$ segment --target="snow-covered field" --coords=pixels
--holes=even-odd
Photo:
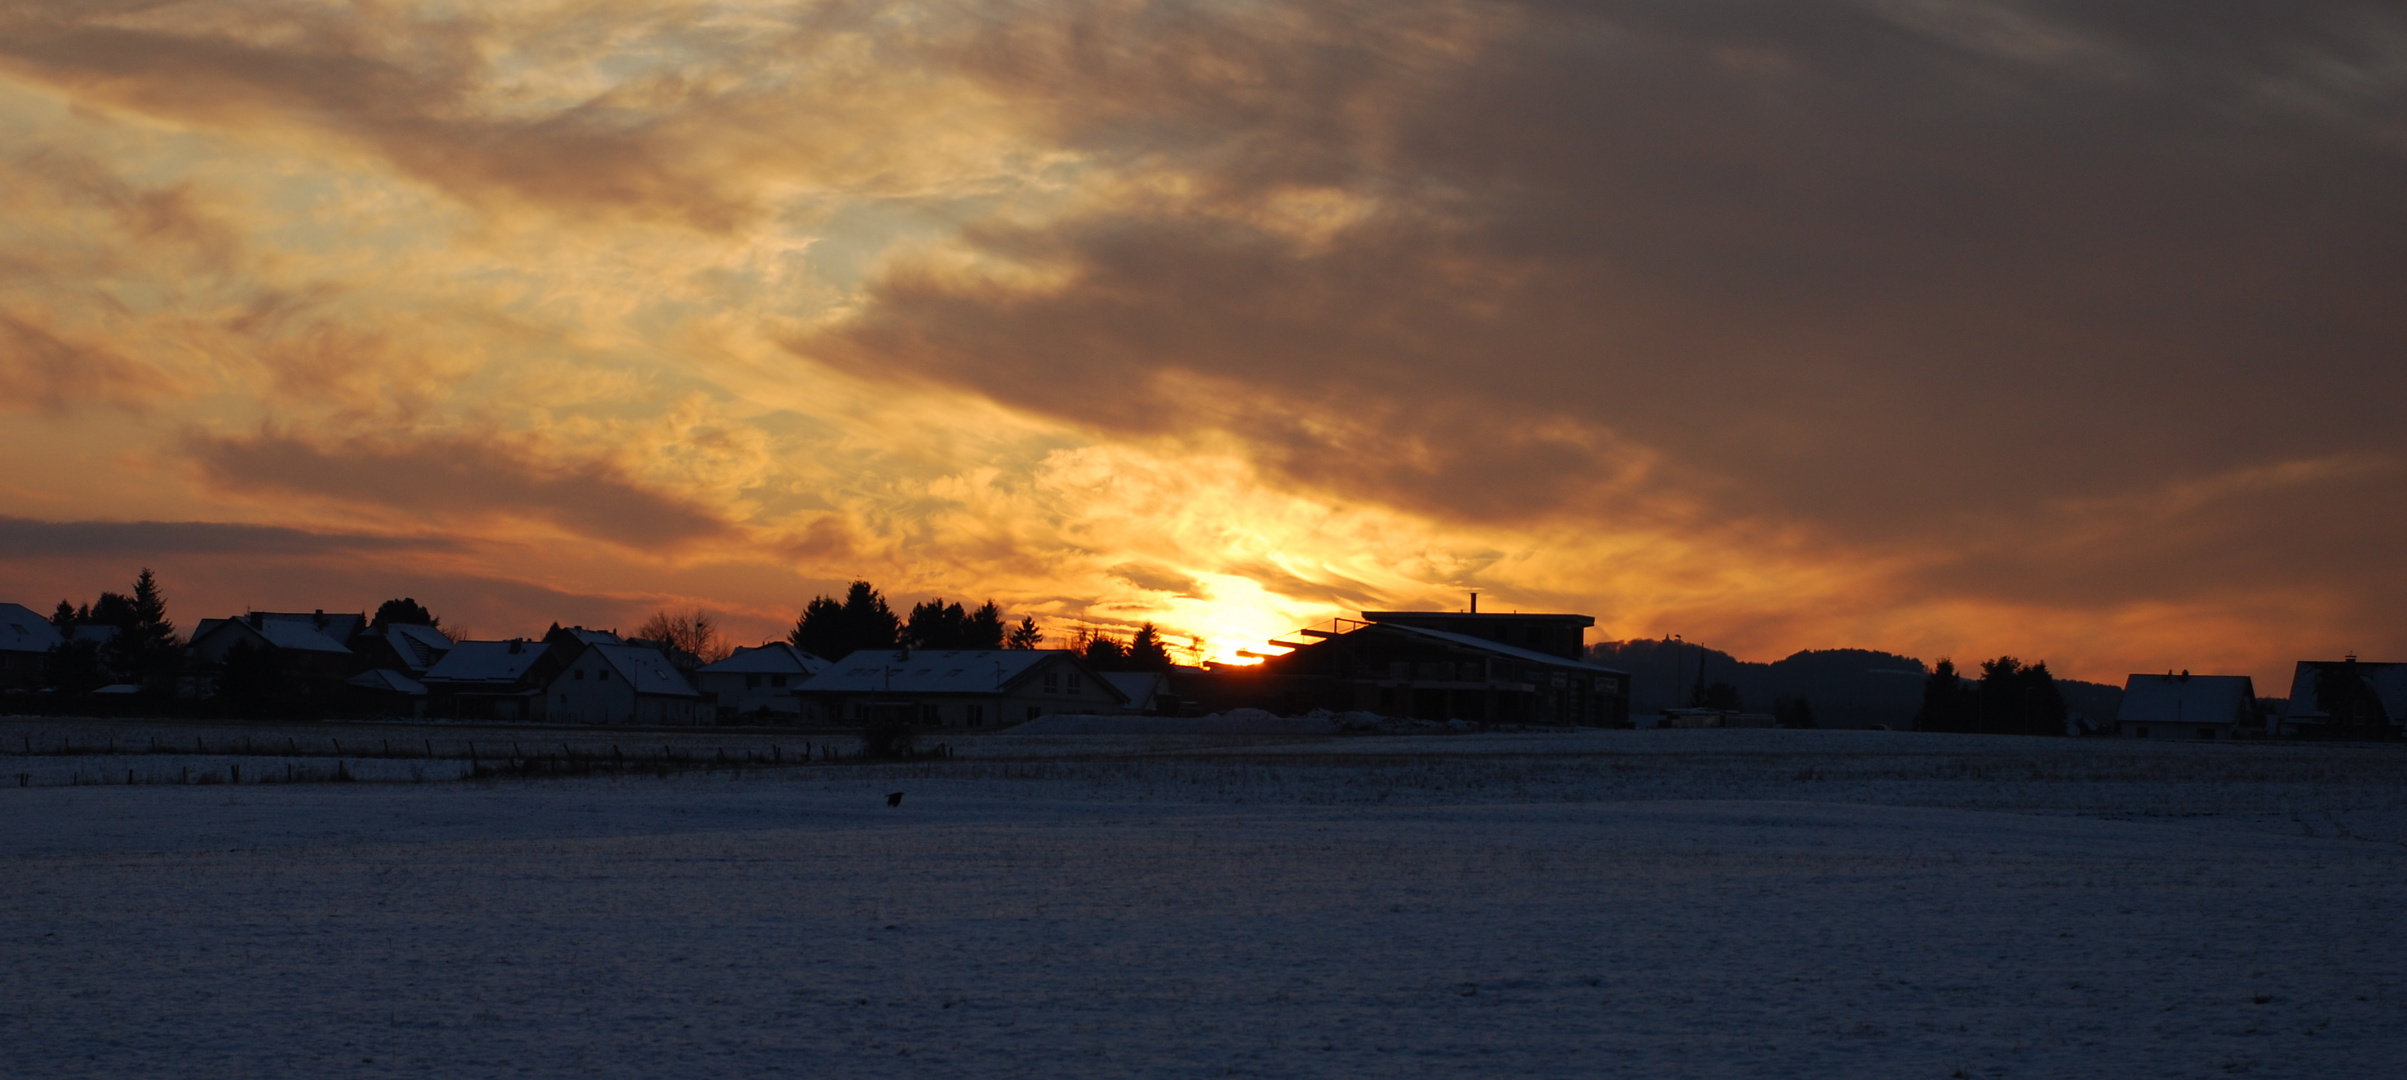
[[[1330,738],[1001,734],[963,740],[955,760],[541,781],[0,788],[0,1076],[1474,1075],[1869,1076],[2400,1076],[2407,1047],[2407,748],[2106,743],[1858,732],[1700,731]]]

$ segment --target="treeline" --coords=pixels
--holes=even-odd
[[[1924,683],[1922,703],[1915,720],[1916,730],[1966,733],[2066,735],[2069,712],[2067,702],[2044,662],[2025,664],[2010,655],[1982,662],[1979,680],[1965,679],[1948,658],[1941,659]]]
[[[842,599],[821,595],[808,602],[788,635],[789,642],[804,651],[834,660],[863,649],[906,648],[938,650],[1038,649],[1048,637],[1033,616],[1022,616],[1015,624],[1008,621],[992,599],[973,609],[939,597],[914,605],[906,615],[897,615],[879,591],[869,581],[852,581]],[[1066,646],[1100,669],[1168,671],[1175,663],[1156,626],[1148,621],[1126,638],[1084,626],[1070,638]]]

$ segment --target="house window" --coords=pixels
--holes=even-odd
[[[1033,720],[1039,718],[1042,714],[1042,705],[1029,705],[1026,710],[1026,719]]]
[[[784,688],[788,685],[787,680],[788,676],[781,674],[770,676],[770,684],[772,688]]]
[[[1057,693],[1059,689],[1059,679],[1057,674],[1048,672],[1042,676],[1042,687],[1044,692],[1050,694]]]
[[[609,670],[605,668],[597,671],[596,676],[597,680],[604,681],[608,681],[609,677]]]
[[[1081,676],[1074,674],[1068,674],[1066,679],[1067,692],[1072,695],[1082,694],[1081,681]]]
[[[581,681],[585,678],[585,673],[583,669],[578,669],[574,671],[573,676],[574,680]]]
[[[983,706],[979,704],[968,704],[965,709],[965,718],[968,726],[978,726],[983,724]]]
[[[2149,737],[2149,729],[2145,726],[2136,727],[2135,737],[2140,738],[2145,738]]]
[[[746,689],[758,689],[760,686],[760,676],[756,674],[749,674],[745,676],[745,685]]]

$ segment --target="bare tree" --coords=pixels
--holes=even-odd
[[[722,659],[734,652],[720,634],[716,616],[697,606],[681,611],[659,611],[646,620],[636,631],[637,638],[662,642],[679,651],[691,654],[707,664]]]

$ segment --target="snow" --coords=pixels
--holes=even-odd
[[[1021,731],[957,738],[953,760],[531,782],[0,788],[0,1072],[12,1077],[283,1074],[479,1076],[966,1075],[2391,1076],[2407,1043],[2407,948],[2397,931],[2407,863],[2407,755],[2392,746],[2170,745],[1851,732],[1667,731],[1322,737],[1218,732],[1115,735]]]

